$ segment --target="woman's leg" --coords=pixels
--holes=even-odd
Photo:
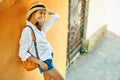
[[[65,80],[59,72],[55,69],[53,69],[53,70],[45,72],[43,73],[46,75],[52,78],[49,79],[44,79],[47,80]]]
[[[44,79],[45,80],[52,80],[51,76],[49,75],[45,72],[43,73]]]

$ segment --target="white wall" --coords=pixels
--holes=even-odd
[[[98,31],[98,29],[99,29],[104,25],[106,24],[104,20],[105,20],[106,13],[105,4],[105,0],[90,0],[89,2],[89,6],[88,19],[87,29],[87,33],[86,38],[89,39],[94,33]]]
[[[86,38],[88,39],[96,32],[102,27],[105,25],[108,25],[108,30],[109,30],[119,35],[120,35],[120,0],[90,0],[89,7],[88,19],[87,30]]]
[[[108,30],[112,31],[113,32],[118,35],[120,35],[120,0],[106,0],[106,2],[105,2],[107,5],[106,9],[107,9],[106,23],[108,24]]]

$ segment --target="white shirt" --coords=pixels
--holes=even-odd
[[[58,14],[54,14],[50,16],[52,17],[46,21],[45,22],[41,30],[41,31],[36,28],[36,26],[34,26],[31,22],[27,21],[26,25],[27,25],[31,26],[34,31],[36,38],[38,53],[38,54],[40,58],[40,60],[44,61],[48,59],[52,59],[52,57],[51,53],[53,53],[53,49],[46,38],[46,34],[47,32],[50,28],[60,17]],[[20,46],[19,51],[19,57],[20,57],[22,61],[26,61],[27,58],[31,56],[31,54],[36,57],[35,47],[34,46],[34,42],[32,40],[32,35],[31,31],[32,32],[30,28],[29,27],[25,27],[22,32],[21,37],[19,42]],[[29,50],[30,53],[26,52]]]

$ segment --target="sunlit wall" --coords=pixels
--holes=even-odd
[[[106,13],[106,9],[105,0],[89,0],[89,7],[88,18],[87,31],[87,35],[86,36],[88,40],[92,35],[96,34],[94,33],[96,32],[102,27],[104,27],[102,26],[106,24],[105,19]]]
[[[107,6],[106,7],[107,13],[106,18],[106,22],[108,25],[108,30],[112,31],[113,32],[118,35],[120,35],[120,0],[106,0],[105,3]]]
[[[120,0],[89,0],[89,8],[88,17],[87,32],[86,38],[88,39],[96,33],[99,29],[105,25],[107,25],[107,29],[110,31],[114,32],[116,34],[120,35],[120,23],[119,25],[120,21],[120,15],[119,17],[120,11],[120,7],[119,3],[120,5]]]

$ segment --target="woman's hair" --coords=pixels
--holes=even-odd
[[[36,11],[35,11],[31,14],[30,15],[27,20],[30,21],[30,19],[34,13],[38,11],[37,9]]]

